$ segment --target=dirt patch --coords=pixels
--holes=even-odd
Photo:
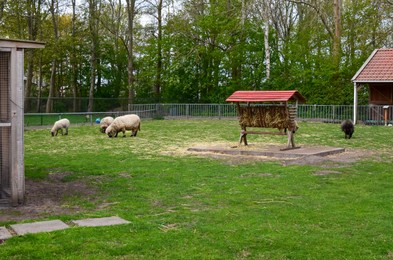
[[[337,168],[343,167],[368,157],[370,158],[376,155],[374,152],[363,150],[348,150],[339,154],[324,156],[305,156],[301,158],[290,160],[281,160],[282,165],[286,166],[291,165],[316,165]]]
[[[279,161],[283,166],[296,165],[316,165],[336,168],[346,166],[364,158],[371,158],[376,156],[379,152],[357,149],[345,149],[345,151],[340,153],[323,156],[310,154],[306,154],[291,158],[290,154],[292,151],[283,151],[288,154],[282,154],[278,156],[274,156],[274,152],[272,156],[257,156],[237,154],[229,154],[219,151],[219,149],[228,150],[231,145],[215,144],[211,144],[211,143],[205,146],[214,150],[218,150],[215,152],[188,152],[194,155],[199,156],[222,160],[227,164],[234,165],[253,162],[254,161]],[[262,153],[267,150],[274,151],[279,151],[279,147],[276,145],[269,144],[265,145],[256,145],[244,147],[237,147],[233,150],[241,149],[247,152],[260,150]],[[319,149],[323,151],[327,147],[305,147],[298,150],[293,150],[294,154],[301,150],[311,150],[317,153]]]
[[[93,201],[97,191],[92,187],[80,180],[70,181],[66,181],[66,179],[71,173],[51,173],[46,179],[40,180],[25,179],[25,198],[26,200],[24,205],[18,207],[0,208],[0,222],[13,221],[21,221],[30,219],[34,219],[57,215],[72,214],[85,211],[87,210],[71,204],[73,199]]]

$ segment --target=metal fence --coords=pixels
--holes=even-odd
[[[237,110],[236,105],[232,104],[135,104],[128,107],[130,111],[119,111],[97,112],[86,113],[82,112],[76,113],[26,113],[24,120],[25,126],[46,126],[51,125],[57,120],[66,117],[70,120],[72,124],[95,124],[97,119],[107,116],[118,117],[116,116],[132,113],[138,114],[143,119],[237,119]],[[353,118],[353,106],[347,105],[298,105],[297,116],[297,121],[315,121],[327,123],[339,123],[344,120]],[[388,108],[381,106],[358,106],[358,113],[357,122],[369,125],[379,125],[392,124],[392,108]]]

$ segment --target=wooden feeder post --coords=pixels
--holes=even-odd
[[[388,124],[389,116],[389,106],[387,105],[385,106],[383,106],[384,112],[384,118],[385,126],[389,125]]]
[[[236,102],[239,120],[241,128],[239,143],[245,142],[243,143],[248,146],[247,137],[248,134],[264,134],[287,135],[288,137],[287,147],[284,149],[289,149],[300,148],[295,146],[294,135],[297,129],[296,118],[298,101],[305,102],[305,100],[303,96],[295,90],[296,91],[236,91],[225,101],[230,102]],[[273,132],[247,131],[247,127],[277,128],[280,132]],[[296,106],[289,106],[288,101],[296,101]],[[246,103],[246,105],[240,105],[241,102]],[[268,103],[263,105],[257,103],[264,103]],[[250,104],[254,102],[254,106]]]

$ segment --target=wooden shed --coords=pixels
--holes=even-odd
[[[352,81],[354,84],[354,109],[353,120],[356,124],[357,120],[358,92],[362,87],[368,87],[369,95],[369,105],[371,109],[374,106],[383,106],[385,109],[385,113],[371,110],[370,118],[376,120],[386,119],[387,122],[388,110],[393,104],[393,48],[385,48],[383,49],[375,49],[373,52],[353,77]]]
[[[237,91],[225,100],[228,102],[233,102],[237,104],[237,108],[240,127],[241,125],[240,139],[240,143],[244,142],[247,146],[247,134],[277,134],[288,135],[288,143],[286,149],[295,148],[293,133],[295,133],[297,126],[295,121],[297,113],[297,106],[298,102],[305,102],[305,98],[296,90],[285,90],[281,91]],[[265,132],[247,131],[247,127],[276,128],[280,130],[279,132]],[[290,106],[290,101],[293,104]]]
[[[20,40],[0,39],[0,148],[0,206],[16,206],[24,203],[25,184],[24,169],[24,125],[23,121],[24,115],[24,49],[39,48],[44,48],[44,43]]]

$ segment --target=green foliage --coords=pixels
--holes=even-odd
[[[136,10],[134,27],[133,50],[135,103],[172,102],[185,102],[222,103],[233,91],[241,89],[298,89],[311,104],[352,104],[352,84],[351,79],[374,49],[392,46],[392,6],[389,2],[365,0],[345,2],[341,7],[342,19],[341,50],[338,64],[333,53],[333,36],[334,30],[332,1],[301,2],[281,0],[270,2],[269,41],[271,76],[267,80],[264,42],[265,16],[261,14],[263,2],[259,1],[215,1],[209,4],[193,0],[181,2],[176,10],[169,8],[164,14],[161,25],[162,39],[158,37],[157,7],[152,3],[145,3],[145,9]],[[52,68],[52,61],[57,60],[54,97],[88,97],[90,87],[90,67],[92,36],[89,26],[89,12],[88,3],[77,6],[74,21],[70,9],[56,9],[54,18],[49,11],[49,2],[41,1],[6,1],[0,17],[0,34],[5,37],[44,41],[46,45],[45,49],[37,51],[34,57],[34,79],[42,77],[43,88],[38,90],[36,81],[31,92],[33,97],[47,97]],[[99,98],[128,98],[129,85],[127,68],[129,35],[124,1],[102,1],[100,5],[100,11],[92,18],[97,26],[96,51],[98,64],[94,97]],[[110,110],[120,106],[116,104],[110,107],[98,104],[94,110],[99,111]],[[57,21],[59,38],[55,37],[52,19]],[[367,103],[367,93],[359,97],[360,103]],[[75,109],[59,107],[57,111]],[[169,2],[164,2],[164,6],[172,6]],[[156,86],[161,86],[157,94]],[[146,17],[152,20],[145,22]],[[90,3],[97,4],[98,0]]]

